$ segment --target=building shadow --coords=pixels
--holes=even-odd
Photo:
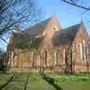
[[[1,90],[6,87],[9,83],[11,83],[15,75],[14,73],[7,82],[1,86],[0,85],[0,90]]]
[[[26,79],[24,89],[25,90],[27,89],[27,86],[29,78],[29,74],[28,72]]]
[[[41,74],[42,78],[51,85],[57,90],[63,90],[61,87],[56,84],[55,83],[54,79],[45,75],[46,74]]]

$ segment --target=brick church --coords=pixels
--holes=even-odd
[[[63,73],[67,72],[72,73],[77,72],[75,73],[82,72],[89,72],[90,70],[90,39],[82,21],[81,23],[63,29],[58,21],[55,17],[52,17],[39,23],[23,31],[21,31],[17,28],[18,29],[17,32],[14,32],[11,38],[7,49],[7,53],[5,59],[4,58],[4,63],[7,67],[9,71],[24,72],[28,71],[33,72],[48,72]]]

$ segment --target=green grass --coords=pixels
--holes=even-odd
[[[59,83],[61,86],[62,88],[63,86],[63,90],[90,90],[90,81],[83,82],[85,81],[75,82],[74,82],[69,81],[65,82],[61,84]]]
[[[7,82],[13,74],[8,74],[0,73],[0,86],[1,86]]]
[[[87,75],[83,76],[80,76],[70,75],[50,75],[51,78],[53,78],[55,83],[64,90],[90,90],[90,76],[89,75],[85,76]]]
[[[39,74],[35,73],[31,74],[32,73],[17,73],[16,75],[15,73],[13,78],[12,81],[10,81],[7,85],[2,88],[2,90],[49,90],[47,89],[51,90],[55,90],[55,88],[49,84],[44,80],[42,78]],[[0,87],[2,87],[2,85],[3,85],[9,81],[9,80],[13,75],[13,74],[0,74]]]
[[[37,74],[31,74],[28,82],[27,89],[28,90],[55,90],[55,88],[47,83],[45,80],[43,80],[41,76]]]
[[[39,74],[35,73],[14,73],[16,74],[12,73],[8,73],[4,74],[5,73],[0,73],[0,89],[4,84],[5,86],[1,89],[4,90],[56,90],[55,88],[44,80],[42,78]],[[90,75],[80,75],[82,76],[78,75],[79,76],[73,75],[54,75],[56,74],[52,75],[53,74],[49,75],[51,74],[47,75],[54,80],[55,84],[59,86],[61,88],[63,89],[61,90],[90,90]],[[13,79],[11,80],[10,80],[11,78]],[[13,76],[13,78],[11,77]]]
[[[25,85],[26,75],[24,74],[15,74],[15,75],[12,81],[10,82],[8,82],[10,83],[6,85],[2,90],[23,90],[23,89]],[[7,77],[8,77],[8,76],[7,75]],[[6,82],[7,82],[7,81],[6,80]]]

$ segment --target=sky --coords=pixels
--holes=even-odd
[[[32,0],[35,1],[35,5],[38,6],[36,7],[41,9],[40,17],[41,15],[41,21],[49,18],[53,16],[55,16],[59,21],[62,28],[64,28],[80,23],[82,21],[83,21],[86,28],[89,34],[90,34],[90,11],[88,11],[85,13],[84,14],[85,10],[84,9],[78,8],[71,5],[65,3],[59,0]],[[83,2],[79,2],[81,5],[90,6],[90,0],[78,0]],[[0,41],[0,46],[6,50],[7,44],[4,42]]]
[[[85,13],[84,14],[85,10],[84,9],[78,8],[74,6],[67,4],[59,0],[36,0],[36,5],[37,5],[41,8],[42,12],[42,18],[43,20],[48,18],[54,16],[58,19],[62,27],[63,28],[68,27],[75,24],[80,23],[82,21],[83,21],[88,32],[90,32],[90,21],[89,23],[90,19],[90,11],[89,11]],[[89,6],[90,6],[90,0],[81,0],[84,2],[78,2],[81,3],[82,5]]]

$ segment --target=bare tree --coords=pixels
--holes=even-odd
[[[85,10],[90,10],[90,6],[82,5],[82,2],[80,5],[80,2],[84,1],[82,0],[59,0],[62,1],[68,4],[81,8]]]
[[[0,38],[6,43],[7,43],[5,39],[4,40],[2,36],[6,34],[8,31],[12,31],[13,30],[15,25],[18,24],[24,26],[27,24],[29,25],[33,23],[34,22],[39,19],[39,15],[38,14],[40,13],[38,9],[36,7],[34,3],[34,0],[0,0]]]

